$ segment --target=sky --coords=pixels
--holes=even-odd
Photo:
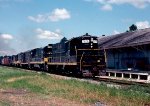
[[[90,35],[99,36],[97,37],[104,35],[109,36],[127,31],[132,24],[136,24],[139,29],[150,28],[150,0],[0,0],[0,55],[10,55],[15,54],[29,50],[34,48],[43,47],[49,44],[53,44],[59,42],[61,38],[65,37],[68,39],[79,36],[83,35],[88,32]]]

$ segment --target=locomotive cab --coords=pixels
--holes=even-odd
[[[81,75],[85,77],[87,77],[85,76],[90,77],[94,76],[99,75],[99,71],[104,69],[105,67],[105,65],[104,52],[99,50],[98,47],[98,41],[96,36],[92,36],[87,33],[85,35],[75,38],[71,41],[71,47],[72,47],[71,51],[71,55],[74,55],[72,54],[76,53],[77,61],[79,73],[83,74]]]

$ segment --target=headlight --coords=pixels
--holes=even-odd
[[[100,60],[97,60],[97,62],[100,62]]]
[[[93,40],[93,43],[98,43],[98,41],[97,40]]]

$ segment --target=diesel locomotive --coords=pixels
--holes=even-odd
[[[6,65],[8,64],[9,65],[23,68],[34,69],[38,69],[46,71],[52,73],[71,74],[76,76],[91,77],[99,75],[100,73],[104,71],[106,66],[104,52],[103,50],[98,49],[98,40],[96,36],[92,36],[87,33],[86,34],[78,37],[73,38],[69,40],[68,41],[65,37],[58,43],[54,44],[50,44],[42,48],[37,48],[20,53],[16,55],[11,56],[7,56],[3,57],[2,61],[6,59],[6,57],[10,59],[8,63],[2,63],[1,61],[1,64]]]

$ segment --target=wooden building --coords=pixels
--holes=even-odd
[[[100,49],[104,49],[105,51],[107,67],[109,69],[129,70],[138,71],[150,71],[150,28],[145,29],[139,30],[138,30],[130,32],[127,32],[115,35],[109,36],[103,36],[99,38],[99,47]]]

